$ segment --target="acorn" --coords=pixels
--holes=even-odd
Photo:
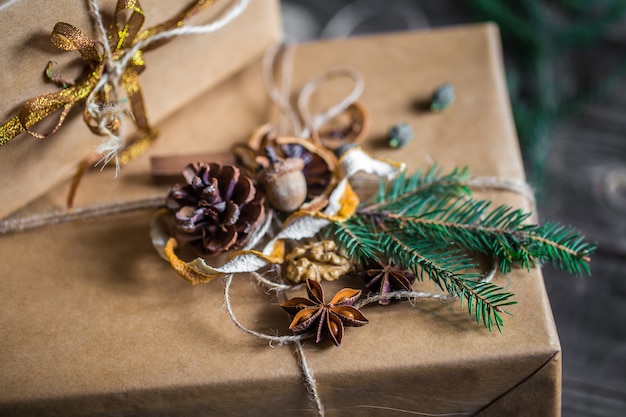
[[[307,197],[307,184],[306,179],[302,171],[304,167],[304,161],[300,158],[288,158],[284,159],[277,157],[275,150],[271,147],[267,147],[265,150],[267,156],[271,163],[259,173],[258,180],[259,184],[264,187],[266,197],[274,209],[284,212],[291,212],[297,209],[303,204]]]

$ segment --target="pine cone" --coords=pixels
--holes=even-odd
[[[202,255],[213,256],[229,250],[234,250],[242,248],[265,216],[263,196],[257,192],[250,177],[240,174],[238,167],[230,165],[222,165],[215,163],[195,163],[187,166],[182,172],[187,184],[175,184],[167,198],[167,209],[173,214],[178,238],[196,249]]]

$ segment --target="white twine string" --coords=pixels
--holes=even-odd
[[[320,417],[325,417],[325,408],[320,396],[317,386],[317,382],[315,378],[313,369],[308,364],[301,339],[294,342],[296,348],[295,352],[298,364],[300,367],[307,391],[315,404],[317,415]],[[288,290],[277,291],[277,298],[282,302],[286,301],[287,299],[285,295]],[[293,289],[303,286],[303,284],[292,286]]]
[[[288,343],[294,343],[296,347],[297,361],[302,373],[307,390],[312,397],[316,405],[316,410],[319,417],[324,417],[325,413],[323,404],[317,389],[317,383],[314,376],[312,368],[308,365],[302,345],[301,341],[311,336],[309,335],[278,336],[255,331],[244,326],[237,318],[232,308],[230,297],[230,288],[233,280],[234,274],[228,274],[225,281],[224,300],[224,305],[231,322],[240,330],[248,334],[264,340],[268,340],[271,346],[282,346]],[[280,300],[283,289],[292,289],[292,286],[286,286],[270,281],[258,274],[254,273],[256,279],[266,285],[276,290]]]
[[[99,133],[103,137],[100,144],[95,147],[95,152],[103,158],[95,165],[102,163],[101,170],[113,159],[115,160],[115,178],[119,175],[120,164],[117,156],[122,147],[123,143],[121,135],[117,135],[108,127],[117,120],[121,120],[124,115],[128,114],[118,103],[98,103],[95,97],[104,87],[109,81],[111,74],[120,73],[116,78],[116,82],[112,83],[112,94],[117,98],[117,90],[119,86],[119,79],[124,69],[117,67],[113,58],[107,32],[104,26],[97,1],[98,0],[92,0],[88,3],[95,23],[96,33],[99,41],[102,43],[105,55],[105,63],[106,70],[102,75],[99,81],[90,93],[85,102],[86,111],[91,117],[90,123],[95,123]]]
[[[249,4],[250,0],[237,0],[224,12],[220,18],[208,24],[196,26],[187,25],[161,32],[137,43],[120,59],[121,68],[125,68],[130,62],[136,52],[156,42],[169,39],[180,36],[190,35],[205,34],[215,32],[221,29],[229,24],[245,11]]]
[[[535,193],[532,187],[526,182],[522,180],[511,178],[487,177],[475,177],[462,182],[468,186],[478,188],[510,191],[523,196],[529,201],[532,207],[536,207]]]
[[[281,87],[280,85],[283,100],[289,102],[290,93],[292,89],[291,85],[292,81],[294,60],[294,54],[295,48],[290,45],[286,45],[283,49],[282,57],[281,76]],[[281,112],[281,116],[279,120],[279,134],[284,135],[286,130],[284,117]],[[301,126],[298,122],[298,132],[303,128]],[[298,119],[294,112],[292,113],[296,121]]]
[[[291,82],[291,75],[293,72],[293,48],[288,45],[283,46],[279,44],[275,44],[268,49],[263,58],[262,67],[262,73],[265,87],[269,97],[273,101],[280,111],[279,126],[278,131],[280,135],[285,134],[284,120],[287,119],[296,135],[299,136],[302,130],[300,119],[289,102],[289,94]],[[278,87],[274,75],[274,65],[277,60],[282,49],[280,74],[281,80],[281,88]]]
[[[400,300],[407,299],[414,305],[418,300],[431,299],[438,300],[444,302],[449,302],[457,299],[457,297],[449,294],[436,293],[430,292],[408,291],[395,291],[383,294],[370,295],[354,304],[354,308],[360,308],[368,304],[374,303],[383,300],[394,300],[392,299]],[[497,273],[498,265],[497,261],[494,262],[490,271],[483,276],[478,282],[491,282]]]
[[[98,38],[103,45],[105,52],[105,71],[96,85],[87,98],[85,103],[86,109],[99,133],[103,136],[102,143],[96,147],[96,151],[102,158],[99,162],[104,167],[113,159],[116,164],[116,177],[119,172],[119,163],[118,154],[124,143],[122,136],[114,133],[109,127],[116,121],[120,121],[124,115],[128,116],[129,112],[117,103],[99,103],[96,98],[107,85],[111,86],[113,96],[117,98],[117,92],[121,84],[121,77],[136,53],[140,50],[156,42],[180,36],[203,34],[215,32],[223,28],[239,16],[247,7],[250,0],[238,0],[216,20],[208,24],[196,26],[182,26],[162,32],[141,41],[125,52],[120,59],[114,61],[107,33],[104,27],[97,0],[90,0],[89,4],[94,20]]]
[[[382,294],[371,295],[361,300],[354,305],[355,308],[360,308],[368,304],[369,304],[384,300],[403,300],[407,299],[413,303],[421,299],[432,299],[444,302],[452,301],[456,299],[456,297],[448,294],[444,294],[428,292],[410,291],[393,291],[393,292]]]
[[[270,346],[282,346],[288,343],[294,343],[296,348],[297,362],[301,369],[306,388],[316,405],[316,409],[318,416],[322,417],[325,415],[324,406],[318,391],[316,382],[312,368],[308,365],[301,341],[312,336],[308,335],[280,336],[272,335],[255,331],[244,326],[237,318],[232,308],[230,297],[230,288],[235,274],[228,274],[225,281],[224,300],[224,305],[231,322],[239,329],[248,334],[270,342]],[[301,287],[301,285],[296,286],[280,284],[270,280],[255,272],[251,274],[256,278],[256,280],[271,289],[276,291],[278,299],[282,301],[286,299],[284,295],[286,291]]]
[[[128,212],[164,206],[164,196],[120,202],[101,204],[75,208],[71,211],[61,211],[38,214],[13,219],[11,218],[0,221],[0,235],[8,234],[25,231],[42,227],[75,221],[100,218]],[[532,187],[523,181],[515,179],[490,177],[476,177],[463,182],[463,184],[473,187],[510,191],[522,195],[527,198],[534,208],[535,204],[534,193]],[[264,230],[269,229],[270,222],[264,224]],[[258,233],[255,239],[261,239],[263,234]],[[371,179],[362,179],[361,182],[369,182]]]
[[[106,30],[103,23],[100,12],[99,7],[97,0],[91,0],[88,4],[92,16],[94,20],[94,25],[96,29],[98,39],[102,44],[106,58],[105,61],[105,65],[108,71],[110,72],[114,71],[113,65],[114,61],[112,54],[112,49],[110,45]]]
[[[245,333],[255,336],[261,339],[268,340],[273,347],[275,342],[278,346],[282,346],[290,342],[294,342],[302,340],[308,337],[307,335],[281,336],[272,335],[255,331],[244,326],[237,318],[232,308],[230,296],[230,288],[233,280],[234,274],[227,274],[225,280],[224,301],[224,305],[228,315],[234,325]]]
[[[318,391],[317,386],[317,382],[314,376],[312,368],[308,365],[302,344],[299,340],[295,342],[296,348],[296,353],[298,357],[298,362],[300,366],[308,391],[316,405],[316,410],[319,417],[325,417],[325,408]]]
[[[260,274],[256,272],[251,272],[252,276],[256,279],[256,281],[263,285],[271,291],[275,291],[278,293],[280,292],[294,290],[302,287],[304,284],[293,285],[283,284],[277,283],[268,279],[264,277]]]

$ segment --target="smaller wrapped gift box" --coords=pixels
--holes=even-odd
[[[268,46],[279,39],[281,34],[278,2],[273,0],[252,0],[247,9],[230,24],[215,33],[179,37],[144,54],[146,68],[140,76],[140,84],[148,117],[153,123],[157,123],[180,107],[259,57]],[[89,14],[86,1],[66,1],[60,2],[16,0],[0,7],[0,26],[5,34],[0,45],[0,59],[3,63],[3,70],[0,74],[0,123],[4,123],[16,116],[25,101],[61,89],[55,85],[44,81],[43,73],[49,60],[55,62],[53,70],[70,78],[78,77],[86,66],[78,53],[61,51],[51,43],[49,36],[56,23],[62,21],[79,28],[91,39],[95,39],[94,23]],[[93,151],[100,141],[85,125],[81,117],[82,105],[76,105],[59,131],[43,140],[35,138],[23,133],[0,148],[0,164],[3,174],[0,178],[1,219],[74,174],[79,163]],[[140,3],[145,13],[143,30],[173,18],[194,1],[175,3],[144,0]],[[219,0],[190,19],[189,24],[201,25],[215,20],[233,1]],[[44,121],[34,127],[34,131],[43,133],[50,130],[60,115],[58,111]],[[99,1],[101,13],[105,20],[115,11],[116,0]],[[178,138],[161,136],[161,140],[174,142]]]
[[[152,250],[149,235],[150,211],[60,226],[0,238],[2,290],[0,324],[0,414],[25,415],[315,415],[291,345],[275,347],[235,329],[223,308],[223,284],[218,280],[199,288],[188,285]],[[369,324],[361,328],[348,328],[340,348],[306,341],[303,348],[328,416],[476,415],[481,416],[559,416],[560,410],[561,349],[539,269],[496,276],[496,282],[515,294],[519,304],[511,307],[502,334],[489,332],[467,315],[459,304],[427,300],[416,304],[402,303],[365,309]],[[310,79],[337,66],[349,66],[361,72],[366,82],[363,102],[372,114],[372,130],[362,146],[376,155],[407,162],[411,170],[435,160],[447,168],[469,165],[476,175],[523,179],[524,175],[504,83],[497,28],[488,24],[444,30],[329,41],[296,46],[293,57],[293,89],[298,90]],[[150,152],[156,155],[225,150],[234,143],[244,141],[255,127],[266,121],[269,102],[262,84],[261,65],[257,63],[159,125],[164,135],[177,134],[178,141],[160,141]],[[151,185],[148,158],[146,154],[113,181],[96,172],[87,176],[78,205],[166,194],[166,190]],[[259,332],[288,334],[288,317],[252,278],[237,275],[232,290],[232,307],[243,324]],[[440,114],[424,112],[415,104],[429,99],[434,89],[447,81],[456,86],[457,102]],[[380,144],[390,126],[400,121],[413,125],[417,137],[401,151]],[[507,192],[487,192],[493,201],[529,208],[524,198]],[[66,184],[39,201],[38,207],[61,205]],[[357,282],[341,280],[328,286],[330,293],[339,286],[359,287]],[[324,105],[320,96],[312,105]]]

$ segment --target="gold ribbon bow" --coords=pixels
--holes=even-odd
[[[79,29],[69,23],[57,22],[50,36],[52,43],[60,49],[68,51],[78,51],[87,64],[87,68],[82,78],[73,85],[69,86],[58,92],[45,94],[27,101],[21,108],[17,115],[0,127],[0,145],[3,145],[24,131],[37,138],[43,138],[57,131],[73,106],[87,99],[102,78],[107,69],[106,51],[102,51],[101,43],[90,39]],[[126,52],[138,43],[162,32],[184,25],[187,19],[212,4],[215,0],[197,0],[172,19],[141,31],[145,16],[144,12],[138,0],[118,0],[112,22],[107,33],[110,46],[110,55],[114,61],[122,58]],[[156,136],[156,131],[150,126],[144,105],[139,82],[139,75],[145,68],[143,52],[153,49],[167,42],[163,39],[135,52],[120,77],[120,85],[125,91],[129,101],[134,121],[140,133],[139,138],[127,146],[119,157],[120,163],[126,163],[146,150]],[[118,99],[115,95],[115,87],[107,81],[95,94],[101,104],[117,104]],[[52,131],[42,134],[31,130],[32,126],[61,109],[58,121]],[[87,107],[83,112],[84,121],[95,134],[102,135]],[[107,128],[112,132],[117,132],[121,122],[118,115],[107,122]],[[46,74],[50,68],[50,62]]]

